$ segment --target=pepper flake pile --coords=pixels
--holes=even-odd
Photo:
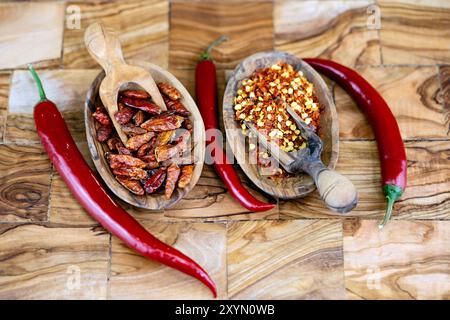
[[[243,80],[234,100],[235,119],[240,122],[243,133],[247,135],[247,129],[243,121],[251,122],[270,140],[277,142],[282,150],[288,152],[302,149],[306,147],[306,143],[302,137],[293,119],[286,111],[286,106],[290,105],[295,112],[309,125],[316,131],[319,126],[320,106],[314,92],[313,84],[306,79],[301,71],[295,71],[292,65],[285,63],[277,63],[268,68],[259,69],[248,79]],[[256,146],[250,143],[250,150],[254,150]]]

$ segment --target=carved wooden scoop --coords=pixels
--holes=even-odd
[[[159,106],[163,112],[167,110],[162,97],[150,73],[146,70],[140,67],[127,64],[124,60],[120,43],[113,30],[98,23],[93,23],[87,28],[85,34],[85,44],[87,49],[90,54],[102,67],[106,74],[99,88],[99,95],[103,104],[107,110],[115,128],[121,140],[125,144],[127,140],[127,136],[123,132],[120,125],[116,120],[114,116],[118,111],[117,101],[119,90],[125,86],[130,84],[134,84],[139,86],[150,94],[155,104]]]
[[[348,212],[356,206],[357,202],[357,192],[354,186],[350,180],[342,175],[324,165],[320,158],[323,147],[321,139],[313,132],[291,107],[287,106],[286,110],[293,118],[301,132],[301,134],[307,142],[307,147],[298,151],[290,152],[283,152],[276,143],[267,139],[251,122],[245,122],[246,125],[257,137],[262,146],[271,152],[272,156],[278,161],[287,172],[295,174],[301,172],[305,172],[310,175],[313,179],[320,195],[326,204],[331,210],[342,213]]]

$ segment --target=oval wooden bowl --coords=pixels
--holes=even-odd
[[[250,164],[248,160],[248,144],[243,137],[240,126],[235,119],[235,114],[233,101],[242,80],[249,77],[258,69],[268,67],[279,62],[285,62],[293,65],[296,70],[301,70],[309,81],[313,83],[319,102],[324,108],[321,114],[319,134],[323,142],[322,162],[333,170],[337,163],[339,147],[339,132],[336,108],[326,83],[314,69],[301,59],[287,53],[273,51],[257,53],[247,58],[236,67],[228,81],[224,95],[223,106],[223,117],[227,140],[240,166],[255,185],[268,194],[283,199],[291,199],[307,195],[315,189],[315,185],[312,179],[306,174],[300,174],[293,177],[275,180],[269,179],[266,175],[261,175],[256,164]]]
[[[193,138],[194,148],[192,152],[196,160],[195,166],[192,179],[189,185],[183,189],[176,188],[171,198],[167,200],[162,192],[150,195],[139,196],[132,193],[119,184],[112,173],[106,161],[104,156],[108,149],[106,145],[98,142],[96,138],[95,121],[91,115],[95,110],[96,106],[102,103],[98,94],[99,87],[102,80],[105,76],[104,72],[99,73],[91,85],[86,98],[84,111],[86,132],[88,146],[95,166],[103,180],[113,193],[126,202],[134,206],[145,209],[154,210],[160,210],[168,208],[174,205],[190,191],[196,184],[201,174],[203,166],[205,150],[205,130],[203,120],[193,99],[183,85],[169,72],[154,64],[140,61],[130,61],[130,64],[139,66],[148,70],[156,82],[165,82],[170,84],[179,90],[182,96],[181,101],[184,105],[191,113],[190,119],[194,125]],[[130,84],[121,89],[135,88],[134,84]]]

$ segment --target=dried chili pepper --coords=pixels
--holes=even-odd
[[[174,87],[167,83],[160,83],[157,85],[160,91],[171,100],[179,100],[181,97],[181,95],[179,91]]]
[[[123,146],[118,146],[117,149],[118,153],[122,155],[125,155],[132,156],[132,151]]]
[[[148,173],[144,170],[140,168],[132,167],[123,167],[125,168],[121,168],[113,169],[113,174],[117,176],[124,176],[134,180],[138,180],[146,178],[147,174]]]
[[[160,107],[153,103],[145,100],[127,98],[123,96],[120,100],[123,104],[129,107],[144,111],[152,115],[155,115],[160,113],[161,111]]]
[[[113,129],[111,125],[101,125],[97,130],[96,136],[97,134],[97,140],[100,142],[104,142],[108,140],[111,136],[113,132]]]
[[[134,151],[138,150],[142,145],[150,141],[153,136],[154,138],[154,133],[152,132],[147,132],[147,133],[139,135],[136,135],[128,139],[128,141],[126,143],[126,147],[131,150]]]
[[[135,219],[113,201],[112,197],[107,193],[100,181],[84,159],[72,137],[62,116],[55,104],[46,98],[42,85],[35,71],[30,64],[29,68],[39,88],[40,100],[34,108],[34,118],[38,135],[53,164],[68,186],[74,196],[93,218],[97,220],[104,228],[124,242],[128,246],[142,255],[149,259],[158,261],[196,278],[209,287],[215,297],[216,295],[216,286],[209,276],[200,266],[187,256],[157,239],[140,225]]]
[[[127,167],[131,167],[144,168],[146,165],[143,161],[139,159],[129,155],[118,155],[112,154],[109,159],[110,163],[109,164],[112,169],[122,168]]]
[[[173,130],[180,128],[184,120],[184,118],[180,116],[176,115],[172,115],[168,114],[168,115],[153,118],[148,120],[142,124],[141,123],[141,127],[149,131],[157,132]]]
[[[121,95],[128,98],[137,99],[148,99],[150,98],[150,94],[143,90],[123,90],[125,91],[121,91]]]
[[[161,168],[149,178],[147,180],[144,186],[145,191],[149,194],[151,194],[157,191],[162,185],[165,180],[166,176],[166,170],[165,168]]]
[[[158,133],[155,143],[155,145],[156,147],[168,144],[171,140],[175,132],[175,130],[168,130],[170,131],[165,131]]]
[[[129,123],[125,125],[122,125],[121,127],[122,131],[127,135],[139,135],[147,133],[147,130],[138,126]]]
[[[176,114],[186,117],[187,117],[191,114],[190,113],[180,101],[176,100],[172,100],[167,98],[168,97],[163,96],[164,101],[168,110],[172,111]]]
[[[178,183],[178,187],[180,188],[184,188],[189,185],[190,182],[192,178],[194,166],[192,165],[184,165],[186,166],[182,166],[181,171],[180,177]]]
[[[145,194],[145,192],[140,183],[138,180],[134,180],[124,176],[116,176],[116,180],[123,186],[128,190],[133,193],[137,195],[141,195],[141,196]]]
[[[181,170],[176,164],[172,164],[168,167],[167,172],[167,176],[165,190],[165,195],[166,199],[170,199],[175,189]]]
[[[92,115],[99,123],[105,126],[109,126],[112,124],[110,119],[108,115],[105,111],[105,110],[101,108],[97,108],[95,112]]]
[[[303,60],[320,72],[339,84],[356,102],[359,108],[363,111],[371,126],[374,132],[378,147],[381,166],[383,187],[383,192],[387,200],[387,209],[383,220],[379,225],[381,229],[391,218],[394,203],[400,198],[406,188],[407,180],[407,161],[405,149],[398,125],[387,103],[377,91],[363,77],[353,70],[330,60],[312,58],[308,58]]]
[[[139,110],[133,117],[133,121],[136,126],[140,126],[145,120],[145,113],[141,110]]]
[[[130,122],[135,113],[135,112],[133,109],[125,107],[122,107],[114,116],[118,123],[122,125],[125,125]]]
[[[216,68],[210,56],[210,52],[212,47],[223,41],[226,38],[220,38],[209,45],[202,55],[196,67],[196,95],[199,109],[201,113],[207,131],[211,129],[219,130],[218,118],[216,105],[217,101],[217,89]],[[273,209],[275,205],[262,202],[252,196],[244,187],[241,183],[239,178],[232,165],[228,160],[219,142],[210,138],[207,144],[213,144],[214,155],[212,155],[214,162],[214,166],[216,171],[224,182],[232,196],[247,209],[254,212],[258,212]]]

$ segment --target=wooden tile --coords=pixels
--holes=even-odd
[[[178,271],[137,255],[117,239],[113,237],[112,246],[112,272],[110,280],[110,298],[115,299],[212,299],[211,291],[197,280]],[[169,224],[157,223],[147,223],[143,225],[158,238],[178,249],[193,259],[208,272],[217,285],[219,298],[226,298],[226,225],[209,223],[201,224],[174,223]]]
[[[75,141],[85,141],[84,115],[83,114],[84,103],[88,88],[93,80],[97,75],[100,70],[49,70],[39,72],[47,97],[55,103],[63,114]],[[28,71],[15,71],[12,76],[9,100],[9,108],[5,136],[5,141],[12,142],[37,142],[39,139],[35,131],[35,126],[33,116],[33,109],[39,98],[36,86]]]
[[[347,294],[350,299],[450,299],[450,276],[449,272],[450,258],[450,221],[392,221],[382,231],[378,230],[376,221],[353,220],[344,222],[344,264]]]
[[[272,18],[273,4],[269,2],[258,3],[251,1],[246,3],[220,2],[206,2],[182,3],[176,2],[171,4],[170,59],[170,68],[194,68],[200,55],[209,43],[223,35],[227,35],[230,40],[212,50],[214,60],[219,68],[234,68],[237,63],[248,56],[259,51],[273,50],[273,35]]]
[[[54,228],[36,225],[0,225],[0,267],[2,271],[0,275],[0,299],[106,299],[109,237],[102,229],[95,230],[86,228]]]
[[[173,207],[169,209],[165,210],[165,216],[169,217],[188,218],[196,217],[199,218],[213,218],[213,220],[249,220],[272,219],[278,218],[278,207],[269,211],[257,213],[251,213],[237,202],[229,193],[224,184],[217,175],[213,168],[209,166],[204,166],[202,174],[196,186],[191,190],[189,194]],[[241,180],[246,188],[257,198],[264,201],[274,201],[264,197],[262,193],[257,190],[255,186],[251,185],[240,169],[239,170]]]
[[[49,196],[49,190],[51,170],[51,164],[45,152],[41,146],[0,145],[0,222],[12,222],[43,221],[47,220],[47,216]]]
[[[438,71],[436,67],[369,67],[357,69],[365,79],[375,87],[387,102],[398,122],[403,139],[432,138],[449,138],[449,120],[448,113],[438,101],[438,96],[440,88]],[[345,139],[362,138],[373,138],[372,130],[353,100],[337,84],[334,90],[340,125],[340,136]]]
[[[450,199],[448,191],[450,187],[450,168],[449,145],[448,141],[412,141],[405,144],[407,152],[408,164],[408,186],[402,198],[394,207],[394,219],[450,219]],[[379,219],[383,216],[386,204],[382,194],[381,185],[380,169],[376,144],[372,141],[341,141],[340,148],[340,155],[337,170],[348,177],[353,182],[359,193],[359,202],[356,208],[345,216],[354,216],[375,218]],[[326,208],[316,191],[315,192],[306,197],[290,201],[280,202],[280,215],[284,218],[322,218],[339,216]]]
[[[57,225],[82,226],[88,226],[99,225],[93,218],[92,219],[71,193],[66,184],[55,168],[52,178],[50,192],[49,221],[53,224]],[[86,142],[81,142],[77,144],[79,149],[90,166],[95,170],[89,150]]]
[[[0,141],[3,141],[3,137],[5,129],[7,113],[8,109],[8,100],[10,83],[11,73],[9,72],[0,72]]]
[[[6,3],[0,4],[0,28],[2,31],[0,38],[0,52],[2,52],[2,58],[0,61],[0,69],[10,69],[22,66],[28,63],[41,61],[58,60],[57,64],[59,65],[59,59],[61,55],[63,31],[64,11],[64,3],[59,2],[47,2],[43,3]]]
[[[115,29],[119,35],[125,59],[127,60],[132,59],[142,60],[155,63],[164,68],[168,68],[168,56],[169,4],[168,0],[152,0],[148,1],[140,0],[129,0],[125,1],[95,2],[78,1],[68,2],[68,6],[75,5],[79,7],[81,12],[81,29],[66,29],[64,35],[64,46],[63,55],[64,67],[69,68],[98,68],[97,62],[93,60],[87,51],[84,44],[84,34],[85,30],[91,23],[100,22]]]
[[[345,297],[344,289],[341,222],[334,220],[297,220],[295,221],[264,221],[234,222],[229,225],[228,232],[228,293],[230,298],[236,299],[341,299]]]
[[[274,19],[275,49],[291,53],[301,57],[320,57],[334,60],[349,66],[360,65],[377,65],[381,64],[378,31],[369,29],[367,25],[369,17],[367,8],[375,2],[371,0],[353,1],[289,1],[275,1]]]
[[[383,64],[434,64],[441,63],[446,64],[450,63],[450,22],[447,17],[450,15],[450,5],[445,1],[383,1],[380,2],[381,16],[381,22],[380,39],[382,48]]]

